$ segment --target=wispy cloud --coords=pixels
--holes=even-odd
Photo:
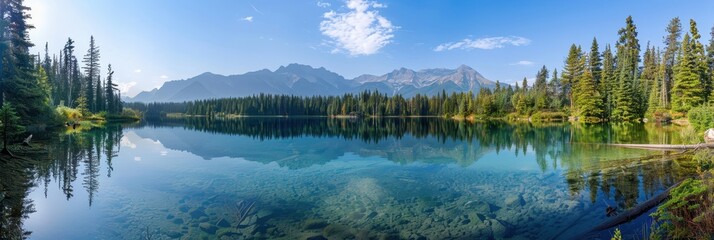
[[[163,79],[168,79],[168,76],[166,75],[161,75],[160,78]]]
[[[512,65],[517,65],[526,66],[533,65],[534,63],[534,62],[526,60],[522,60],[514,63],[509,64]]]
[[[117,83],[117,87],[121,93],[126,93],[133,87],[137,85],[137,82],[135,81],[130,81],[132,82],[125,83],[119,82]]]
[[[531,40],[523,37],[515,36],[511,36],[509,37],[492,37],[472,39],[464,39],[460,41],[456,42],[451,42],[442,44],[436,47],[433,51],[441,51],[457,49],[481,49],[488,50],[506,47],[507,46],[524,46],[530,44]]]
[[[243,21],[252,22],[253,22],[253,16],[248,16],[240,19]]]
[[[327,2],[320,1],[318,0],[317,2],[317,6],[322,8],[326,8],[331,6],[331,4]]]
[[[376,8],[382,8],[387,7],[382,4],[376,2],[361,0],[347,0],[346,5],[349,10],[348,12],[340,12],[330,11],[323,14],[324,19],[320,24],[321,33],[331,39],[328,43],[335,48],[331,52],[336,53],[345,51],[353,56],[376,54],[380,49],[392,42],[393,32],[397,27],[393,25],[389,20],[380,15]]]
[[[134,73],[141,73],[142,71],[142,69],[136,69],[135,68]]]

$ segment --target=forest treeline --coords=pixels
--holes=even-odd
[[[22,126],[35,125],[53,126],[68,120],[79,120],[90,117],[103,117],[121,114],[122,110],[121,96],[114,81],[111,63],[107,67],[103,78],[101,74],[100,51],[93,36],[90,36],[89,50],[81,58],[76,55],[74,42],[70,37],[59,53],[50,55],[48,42],[44,46],[44,53],[31,54],[30,48],[34,46],[29,37],[29,31],[35,27],[28,23],[30,8],[24,5],[23,0],[0,0],[0,50],[0,106],[0,115],[2,119],[4,142],[23,130]]]
[[[544,66],[536,73],[535,83],[529,83],[527,78],[513,85],[497,83],[494,88],[483,88],[478,92],[451,93],[443,92],[434,96],[417,95],[411,98],[370,91],[333,96],[315,96],[307,97],[260,94],[248,97],[200,100],[182,103],[166,103],[132,104],[132,108],[138,108],[150,115],[160,115],[164,113],[181,113],[204,116],[228,115],[340,115],[403,116],[453,116],[502,117],[510,115],[514,117],[527,117],[535,114],[560,113],[552,116],[573,116],[586,122],[609,121],[637,121],[644,118],[663,120],[685,116],[692,108],[707,105],[714,101],[714,26],[708,44],[703,44],[695,20],[689,20],[689,28],[685,31],[679,18],[673,18],[665,29],[664,47],[654,47],[648,42],[642,53],[636,25],[631,17],[627,17],[624,27],[618,30],[618,41],[612,45],[607,43],[602,51],[599,42],[594,38],[588,51],[575,44],[571,45],[560,75],[557,69],[549,69]]]

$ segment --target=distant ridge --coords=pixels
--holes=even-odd
[[[281,94],[301,96],[326,95],[339,95],[347,93],[355,93],[367,90],[376,90],[391,95],[400,94],[407,98],[418,94],[431,96],[446,91],[447,93],[472,91],[477,92],[482,88],[491,88],[496,86],[494,82],[482,76],[479,72],[468,66],[462,65],[455,69],[427,69],[416,71],[405,68],[401,68],[380,76],[368,75],[362,75],[354,79],[347,79],[322,67],[314,68],[310,66],[293,63],[273,71],[265,69],[238,75],[225,76],[207,72],[185,80],[175,80],[164,83],[160,88],[142,92],[132,98],[124,98],[128,102],[177,102],[216,98],[241,97],[262,93],[269,94]]]

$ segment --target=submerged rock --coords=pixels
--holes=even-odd
[[[480,201],[476,200],[477,201],[470,201],[465,204],[465,208],[471,210],[472,210],[478,213],[485,214],[490,214],[495,211],[496,211],[500,208],[484,201]]]
[[[199,226],[200,229],[207,233],[212,234],[216,233],[217,227],[212,224],[203,222],[205,223],[200,223]]]
[[[198,219],[204,216],[206,216],[208,215],[204,212],[205,208],[201,207],[199,207],[195,209],[190,211],[189,214],[193,219]]]
[[[263,220],[266,218],[270,217],[273,213],[272,211],[265,209],[261,209],[256,213],[256,217],[257,215],[258,219]]]
[[[354,237],[349,228],[345,226],[336,224],[330,224],[323,229],[323,235],[330,239],[343,239],[352,238]]]
[[[488,220],[490,223],[491,230],[493,234],[493,237],[497,239],[502,239],[509,236],[510,232],[506,225],[501,222],[501,221],[495,219],[492,219]]]
[[[321,235],[319,235],[315,236],[307,237],[306,240],[327,240],[327,238]]]
[[[182,233],[175,231],[169,231],[165,233],[167,234],[166,235],[171,238],[176,239],[180,239],[183,235]]]
[[[172,222],[175,224],[180,225],[184,223],[184,220],[180,218],[175,218]]]
[[[328,225],[325,221],[317,219],[307,219],[304,223],[303,225],[303,229],[307,230],[314,229],[320,229]]]
[[[512,208],[522,207],[525,203],[525,201],[521,195],[514,195],[507,197],[504,203],[505,203],[506,206]]]
[[[215,225],[219,227],[224,227],[224,228],[232,226],[229,224],[231,223],[226,220],[227,219],[222,218],[218,220]]]
[[[216,231],[216,236],[217,238],[221,238],[225,237],[233,239],[238,238],[241,234],[238,230],[228,227],[230,228],[220,228],[220,229]]]

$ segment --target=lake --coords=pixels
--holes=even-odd
[[[14,211],[4,220],[7,231],[31,231],[31,239],[242,239],[247,238],[322,239],[367,238],[390,239],[568,239],[583,233],[607,219],[605,209],[610,205],[622,212],[650,198],[680,180],[692,175],[695,170],[687,160],[669,156],[663,152],[615,148],[600,143],[652,143],[675,144],[683,141],[678,127],[647,124],[511,124],[500,122],[474,123],[432,118],[337,119],[321,118],[243,118],[231,120],[197,119],[150,121],[132,125],[111,125],[86,132],[54,133],[46,137],[49,150],[35,164],[21,168],[7,162],[0,172],[6,187],[4,204]],[[646,214],[632,222],[619,226],[627,236],[640,236],[647,231],[652,221]],[[613,228],[587,235],[610,239]],[[663,155],[643,160],[638,158],[653,154]]]

